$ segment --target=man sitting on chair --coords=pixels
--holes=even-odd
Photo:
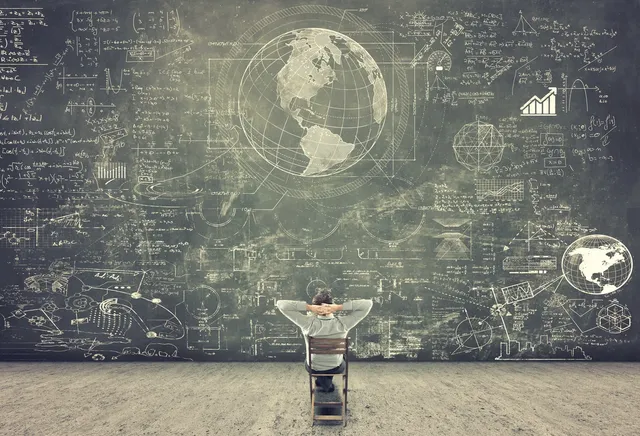
[[[305,339],[306,351],[309,347],[308,342],[308,335],[317,338],[346,338],[350,329],[357,325],[371,310],[373,301],[365,299],[348,301],[342,304],[332,304],[332,296],[330,290],[322,289],[313,297],[311,306],[304,301],[284,300],[279,300],[276,304],[279,310],[288,318],[301,328]],[[346,365],[342,354],[312,354],[313,373],[332,374],[340,374],[344,372]],[[332,382],[333,376],[316,377],[316,390],[323,392],[333,392],[335,388]],[[347,315],[336,317],[332,313],[341,310],[353,312]],[[309,366],[309,356],[306,356],[305,367],[308,372],[312,374],[312,370]],[[311,316],[300,314],[305,310],[312,311]]]

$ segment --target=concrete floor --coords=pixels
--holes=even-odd
[[[318,423],[312,428],[307,374],[302,363],[181,363],[165,362],[143,363],[130,362],[110,363],[26,363],[0,362],[0,435],[7,435],[244,435],[312,435],[316,434],[347,435],[473,435],[640,435],[640,418],[637,408],[640,403],[640,365],[635,363],[562,362],[394,363],[351,362],[350,366],[347,427]],[[337,392],[341,387],[342,377],[334,377]]]

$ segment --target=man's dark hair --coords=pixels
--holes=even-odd
[[[332,304],[332,298],[331,291],[328,289],[319,289],[317,293],[313,298],[312,303],[314,305],[320,305],[324,303],[328,304]]]

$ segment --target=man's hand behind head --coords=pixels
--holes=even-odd
[[[340,305],[323,303],[323,304],[319,306],[319,310],[323,312],[321,314],[328,315],[339,310]]]

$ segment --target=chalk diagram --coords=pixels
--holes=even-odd
[[[142,340],[179,340],[185,336],[185,328],[176,314],[163,305],[162,299],[144,295],[138,290],[145,287],[147,272],[85,268],[76,266],[68,270],[59,268],[54,262],[49,272],[27,277],[24,281],[25,291],[52,295],[44,304],[30,306],[22,304],[13,309],[8,305],[2,308],[10,312],[3,315],[5,321],[3,335],[20,335],[30,338],[32,345],[23,351],[60,352],[83,350],[85,357],[103,361],[106,354],[115,360],[124,352],[120,351],[123,345]],[[150,357],[159,355],[148,350],[137,354]],[[165,357],[178,357],[174,351]]]
[[[444,230],[434,237],[442,240],[435,249],[436,259],[440,261],[450,261],[471,260],[472,256],[473,230],[473,223],[471,219],[463,218],[434,218],[434,221],[441,225]]]
[[[504,248],[504,251],[507,251],[518,246],[520,243],[525,243],[527,248],[527,252],[531,251],[533,245],[548,247],[559,247],[564,243],[547,229],[545,230],[542,225],[538,225],[528,220],[527,222]]]
[[[481,172],[487,172],[494,166],[502,160],[504,145],[504,140],[502,134],[491,124],[481,121],[477,121],[463,126],[454,137],[453,148],[455,154],[456,160],[466,168],[472,171]]]
[[[405,241],[417,234],[423,226],[426,219],[425,213],[418,208],[424,203],[423,195],[415,189],[411,182],[397,177],[390,180],[380,189],[379,195],[383,200],[374,197],[362,203],[357,206],[357,216],[362,227],[369,236],[383,243],[397,243]]]
[[[432,91],[437,91],[435,92],[442,91],[449,91],[450,89],[446,84],[440,77],[437,72],[436,72],[435,76],[429,88]]]
[[[590,87],[581,79],[575,79],[572,83],[568,91],[568,97],[565,104],[565,112],[569,112],[572,108],[573,95],[574,91],[581,91],[583,92],[578,94],[584,96],[584,105],[587,112],[589,111],[589,97],[587,91],[590,90],[594,90],[598,91],[600,89],[597,87]]]
[[[403,68],[395,68],[399,62],[389,41],[369,24],[349,11],[325,6],[308,5],[284,9],[262,19],[241,36],[221,64],[214,65],[220,70],[214,92],[214,105],[221,112],[231,104],[237,106],[237,113],[220,120],[220,136],[224,140],[240,132],[239,140],[232,148],[241,167],[265,188],[294,198],[311,199],[324,199],[347,194],[365,185],[372,177],[379,176],[382,168],[393,158],[395,149],[402,139],[408,123],[409,105],[407,78]],[[386,104],[393,99],[398,102],[400,111],[389,114]]]
[[[187,349],[192,350],[210,351],[222,349],[222,327],[219,321],[223,314],[219,314],[221,308],[221,296],[214,288],[206,285],[200,285],[193,289],[187,291],[185,297],[185,305],[187,313],[191,320],[187,325],[186,330]]]
[[[603,299],[593,299],[589,305],[584,299],[571,299],[557,292],[561,284],[565,281],[575,289],[584,294],[605,297],[621,290],[631,277],[633,270],[633,259],[629,250],[621,241],[606,235],[594,234],[581,237],[572,242],[564,251],[561,262],[562,268],[562,275],[546,281],[533,289],[529,281],[512,284],[498,290],[492,289],[497,307],[501,308],[511,304],[523,302],[534,298],[545,290],[551,290],[551,295],[547,301],[547,307],[562,308],[574,327],[583,333],[599,329],[611,334],[620,334],[630,329],[632,316],[628,308],[614,299],[607,306],[602,306]],[[554,355],[568,353],[567,358],[591,359],[583,354],[580,347],[573,350],[552,348],[546,350]],[[507,342],[500,343],[509,351],[511,342],[507,326],[503,318]],[[547,329],[551,331],[562,328],[568,324],[564,324]],[[506,352],[495,359],[503,359],[513,352]],[[520,344],[515,341],[516,351]],[[549,359],[558,358],[550,355]],[[526,348],[535,349],[531,346]]]
[[[432,52],[427,59],[427,72],[429,73],[434,72],[434,77],[429,86],[429,90],[436,92],[441,91],[445,92],[450,90],[449,88],[439,75],[444,71],[451,71],[452,62],[451,55],[443,50],[437,50]]]
[[[608,306],[604,307],[598,312],[597,321],[597,326],[606,332],[613,334],[619,334],[631,329],[631,315],[629,310],[625,305],[621,305],[615,298]]]
[[[333,210],[319,203],[312,200],[285,199],[279,202],[278,206],[274,211],[274,217],[278,224],[278,228],[291,239],[306,244],[316,243],[325,240],[335,233],[339,228],[342,221],[342,212]]]
[[[208,195],[201,199],[194,208],[190,209],[185,212],[187,217],[193,225],[194,231],[207,241],[221,241],[228,240],[240,234],[247,225],[251,217],[250,213],[244,208],[233,206],[237,196],[233,194],[227,195]]]
[[[468,353],[472,351],[481,349],[493,340],[493,329],[502,329],[502,326],[492,326],[488,320],[491,316],[483,319],[476,317],[470,317],[465,308],[465,319],[456,326],[454,340],[458,343],[458,347],[450,354],[454,355],[464,353]]]
[[[437,50],[431,53],[427,59],[427,66],[430,71],[450,71],[452,66],[452,59],[450,54],[441,50]]]
[[[22,248],[53,247],[61,246],[60,241],[73,241],[77,243],[87,239],[85,231],[98,228],[104,230],[105,226],[85,226],[83,218],[79,212],[65,213],[61,209],[45,208],[5,208],[0,219],[0,246],[4,246]]]
[[[524,180],[512,179],[476,179],[476,194],[479,199],[499,199],[515,201],[520,201],[524,200]]]
[[[238,100],[241,125],[247,138],[257,153],[277,169],[295,176],[310,177],[332,176],[346,170],[367,156],[382,132],[387,114],[387,93],[381,71],[369,53],[354,40],[343,34],[332,30],[317,28],[308,28],[284,33],[266,43],[254,56],[247,66],[241,80]],[[328,99],[322,99],[320,93],[327,87]],[[339,49],[338,41],[347,46],[345,52]],[[313,61],[324,63],[320,69],[313,66]],[[348,104],[350,100],[356,100],[358,105],[353,107]],[[364,74],[368,75],[369,83],[362,81]],[[313,41],[314,47],[308,48],[309,41]],[[342,88],[337,90],[336,81]],[[269,95],[268,90],[276,91]],[[331,51],[327,57],[325,51]]]
[[[532,26],[524,16],[522,12],[523,11],[519,11],[519,19],[517,24],[513,32],[514,37],[516,35],[538,35],[538,33]]]

